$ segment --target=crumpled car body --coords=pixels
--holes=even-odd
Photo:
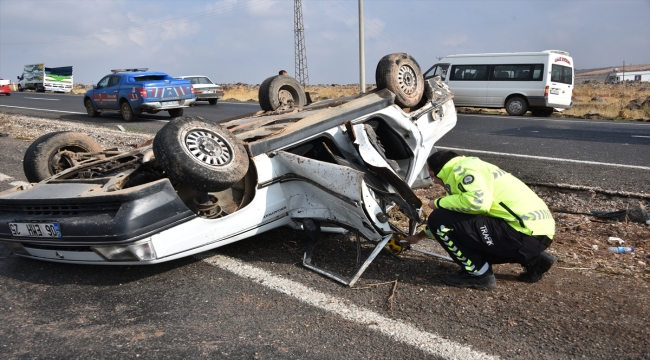
[[[0,193],[0,242],[18,255],[34,259],[79,264],[133,265],[152,264],[177,259],[229,244],[283,226],[301,230],[316,224],[321,231],[354,231],[362,237],[378,244],[390,238],[394,231],[387,219],[387,209],[396,206],[412,221],[421,222],[421,203],[412,189],[432,185],[426,167],[426,159],[435,149],[433,144],[456,125],[456,115],[451,92],[443,83],[436,79],[428,81],[427,100],[420,108],[406,112],[394,103],[394,94],[386,89],[348,98],[328,100],[285,112],[267,112],[230,120],[221,124],[243,142],[250,160],[246,176],[226,190],[201,195],[213,199],[208,210],[197,201],[197,192],[182,184],[172,182],[157,166],[150,144],[129,151],[89,160],[38,183],[14,188]]]

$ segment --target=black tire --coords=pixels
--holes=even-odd
[[[18,86],[18,90],[19,92],[23,92],[24,90],[24,89],[19,83]]]
[[[168,110],[170,117],[175,118],[179,117],[183,115],[183,108],[180,108],[176,109],[172,109]]]
[[[120,105],[120,110],[122,117],[126,122],[130,122],[136,119],[138,117],[137,116],[133,111],[128,101],[124,100]]]
[[[505,106],[507,113],[512,116],[521,116],[525,114],[528,110],[528,105],[527,101],[523,98],[518,96],[514,96],[506,101]]]
[[[552,108],[548,108],[544,107],[546,108],[533,108],[532,107],[531,112],[533,116],[546,117],[550,117],[554,111],[554,109]]]
[[[216,105],[218,101],[218,99],[209,99],[208,101],[210,105]]]
[[[75,153],[86,152],[101,152],[102,148],[94,139],[82,133],[66,131],[59,131],[46,134],[36,139],[28,148],[23,159],[23,170],[29,182],[39,182],[75,165],[72,160],[65,156],[61,156],[62,151],[70,151]]]
[[[171,180],[185,185],[198,191],[217,192],[230,188],[244,177],[249,168],[249,158],[242,142],[238,139],[228,130],[220,125],[207,123],[202,117],[187,117],[174,118],[156,134],[153,144],[153,149],[156,159]]]
[[[273,111],[279,108],[292,102],[292,107],[295,108],[305,106],[307,102],[304,90],[297,80],[288,75],[277,75],[267,78],[260,86],[258,96],[261,108],[265,111]]]
[[[387,89],[394,93],[396,97],[395,102],[399,107],[406,108],[415,107],[420,101],[424,92],[424,79],[419,64],[409,55],[405,53],[395,53],[384,56],[379,62],[376,69],[376,82],[378,90]]]
[[[84,102],[85,107],[87,111],[88,116],[91,117],[98,117],[100,113],[97,111],[91,99],[87,98]]]
[[[10,96],[12,94],[10,93],[6,93],[6,96]]]

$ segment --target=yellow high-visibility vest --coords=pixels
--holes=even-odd
[[[474,157],[459,156],[449,160],[436,176],[442,180],[445,185],[447,195],[435,200],[436,207],[463,213],[484,215],[503,219],[516,230],[527,235],[545,235],[552,239],[555,232],[555,222],[550,211],[542,199],[520,180],[509,173],[494,165]]]

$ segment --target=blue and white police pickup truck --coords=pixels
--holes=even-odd
[[[172,118],[183,116],[183,108],[194,105],[196,97],[193,93],[193,88],[189,80],[177,79],[163,72],[148,72],[146,68],[139,68],[135,69],[120,69],[112,70],[110,74],[102,78],[93,88],[85,93],[84,100],[84,105],[90,117],[98,117],[102,111],[119,111],[125,121],[132,121],[140,114],[144,112],[154,114],[161,111],[167,111]]]

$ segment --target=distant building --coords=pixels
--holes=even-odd
[[[628,72],[616,71],[619,69],[615,69],[615,71],[611,72],[606,79],[606,83],[617,83],[627,81],[641,81],[650,82],[650,70],[638,71],[626,71]]]

